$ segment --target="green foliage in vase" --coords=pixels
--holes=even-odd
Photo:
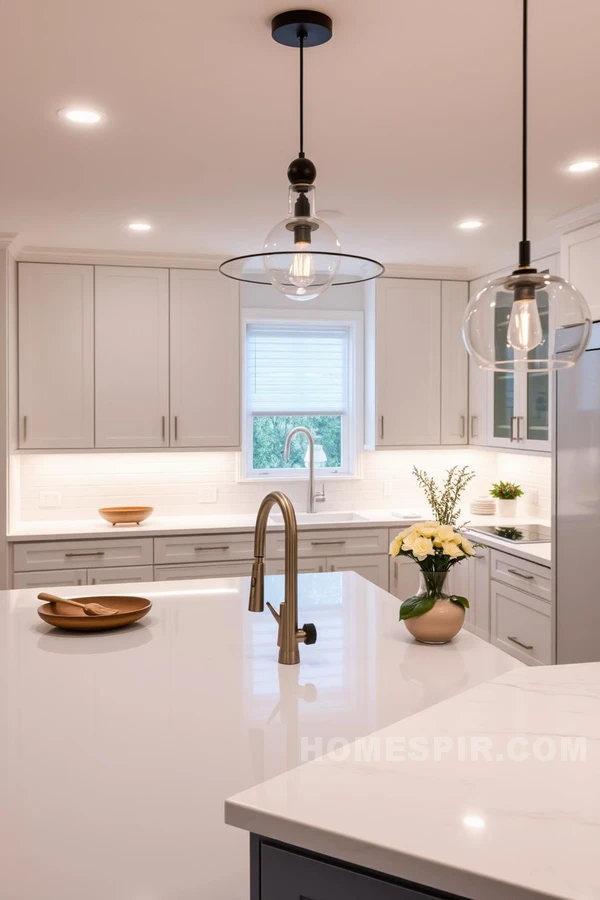
[[[475,472],[467,466],[460,467],[456,466],[449,469],[443,483],[439,486],[433,477],[427,475],[425,471],[417,469],[416,465],[413,469],[413,473],[424,492],[433,514],[434,519],[441,524],[455,526],[460,516],[461,511],[458,505],[461,496],[469,483],[475,476]]]

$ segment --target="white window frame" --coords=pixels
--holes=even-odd
[[[330,322],[350,327],[349,352],[349,406],[347,416],[347,427],[342,433],[344,466],[337,469],[316,469],[320,481],[354,480],[361,477],[361,460],[360,449],[364,443],[364,315],[362,311],[257,309],[248,307],[242,310],[241,332],[242,362],[242,451],[240,455],[239,480],[255,482],[274,481],[294,481],[307,479],[306,468],[256,470],[252,468],[253,456],[253,439],[252,416],[247,404],[246,363],[248,325],[267,321],[273,324],[285,324],[319,322],[323,323]],[[281,411],[280,415],[299,415]]]

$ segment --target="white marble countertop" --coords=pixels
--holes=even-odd
[[[254,531],[256,514],[219,514],[188,517],[167,517],[153,516],[140,526],[112,526],[100,518],[93,520],[26,522],[14,528],[6,539],[10,542],[44,541],[67,539],[119,538],[133,534],[154,537],[164,535],[190,535],[206,533],[241,533]],[[428,519],[429,515],[425,509],[419,510],[397,508],[393,509],[374,509],[353,511],[358,518],[352,521],[334,521],[337,512],[326,510],[310,516],[303,513],[298,514],[300,529],[325,530],[345,528],[384,527],[403,529],[407,523]],[[548,565],[551,560],[551,543],[525,544],[513,543],[480,534],[472,536],[482,543],[531,561]],[[465,514],[464,518],[471,525],[492,525],[549,524],[547,520],[532,516],[521,516],[510,518],[495,516],[469,516]],[[269,528],[273,530],[282,530],[283,524],[270,523]],[[348,511],[341,511],[340,516],[348,515]]]
[[[276,626],[268,611],[261,615],[247,613],[248,578],[102,586],[102,592],[148,595],[155,605],[146,620],[121,631],[80,635],[53,630],[37,617],[35,590],[0,592],[0,834],[0,894],[7,898],[108,900],[182,899],[243,900],[248,897],[248,836],[222,822],[225,799],[299,765],[305,738],[314,749],[334,738],[352,741],[522,665],[467,631],[442,648],[415,644],[398,620],[398,600],[353,573],[331,573],[299,577],[300,622],[313,621],[319,632],[316,645],[301,648],[301,666],[277,665]],[[282,599],[283,578],[266,578],[267,597],[274,603]],[[64,596],[92,596],[98,588],[63,588]]]
[[[475,900],[599,900],[600,876],[597,860],[600,832],[600,669],[599,663],[515,670],[388,727],[345,750],[350,752],[328,755],[229,800],[226,809],[227,821],[247,830],[329,856]],[[410,758],[408,741],[417,737],[429,754],[426,759]],[[361,751],[383,747],[380,762]],[[579,758],[570,759],[565,739]]]

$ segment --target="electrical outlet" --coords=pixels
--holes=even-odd
[[[389,481],[385,481],[383,484],[383,496],[386,497],[391,497],[392,495],[392,483]]]
[[[60,508],[62,505],[62,497],[60,492],[54,491],[43,491],[39,493],[38,504],[40,508]]]
[[[533,488],[526,492],[532,505],[537,506],[539,503],[539,496],[537,488]]]
[[[198,489],[198,503],[217,503],[217,487],[214,485],[207,485]]]

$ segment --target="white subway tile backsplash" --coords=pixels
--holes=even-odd
[[[160,516],[255,512],[267,490],[280,489],[286,492],[299,509],[304,509],[307,491],[306,481],[237,481],[238,461],[236,453],[179,453],[56,454],[21,456],[14,474],[19,486],[20,504],[15,511],[14,521],[94,519],[100,506],[135,504],[152,505]],[[469,518],[469,499],[488,492],[492,482],[500,479],[518,481],[526,492],[520,503],[520,513],[550,517],[551,499],[551,464],[549,458],[480,450],[476,448],[453,449],[432,448],[363,453],[361,478],[326,482],[327,501],[321,509],[424,508],[425,499],[411,471],[415,464],[437,478],[443,478],[448,468],[454,465],[470,465],[476,472],[476,477],[469,487],[462,505],[462,518]],[[62,501],[61,509],[39,509],[39,491],[61,491]],[[209,504],[199,502],[199,491],[208,486],[216,490],[216,501]],[[531,502],[531,490],[537,491],[537,505]]]

